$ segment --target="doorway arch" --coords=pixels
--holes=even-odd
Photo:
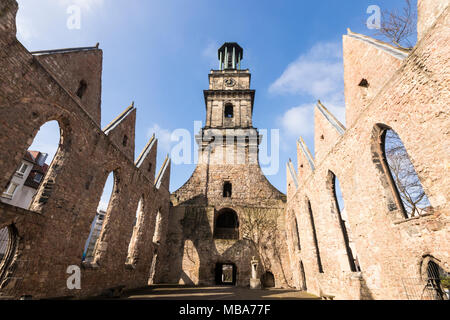
[[[215,279],[216,285],[228,285],[235,286],[237,282],[237,268],[235,264],[233,263],[216,263],[215,272]]]

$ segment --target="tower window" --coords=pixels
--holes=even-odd
[[[233,106],[232,104],[226,104],[225,107],[225,118],[232,118],[234,117]]]
[[[224,183],[223,192],[223,197],[226,198],[231,198],[232,194],[232,184],[230,182],[226,182]]]
[[[81,80],[77,91],[76,94],[81,100],[87,88],[87,84],[86,81],[82,80]]]

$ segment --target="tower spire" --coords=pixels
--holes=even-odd
[[[218,51],[218,58],[220,62],[219,69],[222,70],[235,70],[239,69],[240,71],[241,63],[243,56],[243,49],[235,42],[225,42],[222,46]]]

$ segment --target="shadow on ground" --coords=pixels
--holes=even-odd
[[[273,289],[251,290],[249,288],[227,287],[228,286],[210,287],[180,286],[173,285],[156,285],[147,287],[123,292],[120,299],[133,300],[266,300],[316,300],[321,298],[305,292],[292,290],[280,289]]]

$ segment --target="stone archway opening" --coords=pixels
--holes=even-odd
[[[239,222],[237,213],[233,209],[226,208],[219,211],[216,216],[215,223],[214,234],[214,238],[217,239],[235,240],[239,239]]]
[[[215,269],[215,275],[216,285],[222,285],[235,286],[237,281],[237,268],[235,264],[233,263],[217,263]]]
[[[264,288],[274,288],[275,286],[275,278],[272,272],[268,271],[264,273],[261,278],[261,282]]]

